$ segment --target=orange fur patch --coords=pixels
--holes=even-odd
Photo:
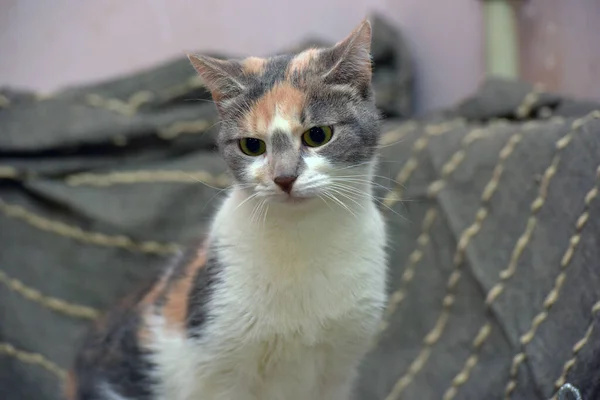
[[[297,72],[301,72],[307,70],[311,64],[316,60],[319,50],[315,49],[310,49],[305,51],[304,51],[293,58],[289,64],[286,73],[286,78],[289,79],[293,74]]]
[[[143,298],[140,304],[143,305],[150,305],[154,304],[157,300],[159,296],[164,290],[170,274],[164,274],[150,289]]]
[[[142,344],[148,344],[150,340],[151,336],[149,329],[146,323],[146,317],[153,313],[152,305],[155,304],[159,297],[164,291],[168,280],[169,274],[165,274],[153,285],[143,298],[139,304],[142,314],[142,319],[140,322],[137,333],[138,339]]]
[[[200,249],[196,258],[185,267],[184,276],[177,280],[169,289],[166,302],[163,309],[163,313],[168,325],[183,329],[185,325],[185,321],[188,314],[188,303],[189,295],[194,283],[198,271],[206,265],[206,253],[204,249]]]
[[[242,65],[245,72],[249,74],[260,75],[264,72],[266,65],[266,60],[262,58],[256,57],[250,57],[243,60]]]
[[[67,375],[65,382],[64,391],[64,393],[66,400],[76,400],[77,390],[78,386],[77,379],[75,373],[71,370],[70,370]]]
[[[293,127],[295,121],[299,121],[300,115],[306,99],[305,93],[292,86],[290,83],[283,82],[277,84],[257,101],[248,113],[245,120],[245,128],[254,135],[258,137],[265,137],[267,134],[267,130],[272,121],[275,116],[276,111],[283,117],[287,119]]]

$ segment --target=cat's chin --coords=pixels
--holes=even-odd
[[[288,195],[275,196],[271,201],[274,203],[280,204],[288,206],[303,206],[311,203],[315,201],[319,197],[315,196],[310,196]]]
[[[283,203],[290,204],[305,204],[314,198],[308,197],[307,197],[287,196],[283,199]]]

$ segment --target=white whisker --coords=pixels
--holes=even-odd
[[[358,218],[354,212],[345,204],[334,195],[328,192],[324,192],[323,194],[334,201],[338,204],[345,209],[356,218]]]

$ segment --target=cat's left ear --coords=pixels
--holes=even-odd
[[[188,54],[188,58],[195,69],[201,77],[207,87],[211,92],[214,100],[219,108],[221,102],[232,98],[242,94],[245,89],[243,78],[243,70],[240,62],[226,60],[222,60],[212,57]]]
[[[370,22],[364,19],[361,24],[346,38],[337,44],[326,52],[326,59],[329,61],[328,70],[323,77],[327,83],[336,84],[346,84],[363,87],[370,85],[372,73],[371,64],[371,49],[372,31]]]

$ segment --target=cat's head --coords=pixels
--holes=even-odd
[[[219,149],[240,186],[257,195],[275,201],[294,202],[301,199],[330,197],[337,192],[351,193],[358,186],[366,186],[371,178],[380,133],[378,113],[375,106],[371,84],[371,27],[369,21],[364,21],[347,38],[330,48],[312,49],[293,55],[283,55],[265,59],[253,57],[242,60],[220,60],[208,57],[191,55],[190,60],[211,92],[221,117],[221,127],[218,139]]]

